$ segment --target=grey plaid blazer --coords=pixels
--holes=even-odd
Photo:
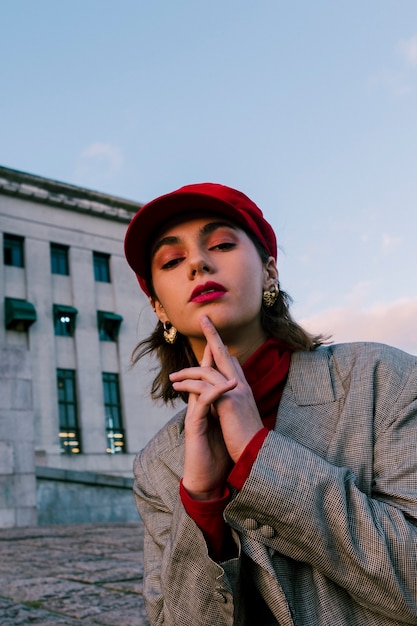
[[[139,512],[145,524],[145,559],[144,596],[151,625],[175,626],[275,626],[375,626],[417,624],[417,358],[385,345],[357,343],[331,346],[293,355],[288,379],[281,402],[275,429],[268,434],[244,487],[234,494],[223,515],[235,540],[237,557],[218,564],[210,559],[202,533],[185,511],[177,494],[183,466],[183,412],[177,415],[155,436],[135,460],[135,494]]]

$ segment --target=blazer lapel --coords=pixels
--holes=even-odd
[[[284,435],[288,436],[317,453],[324,456],[333,435],[340,413],[341,400],[344,396],[344,390],[341,382],[331,367],[331,355],[327,349],[319,349],[315,351],[294,353],[292,357],[288,378],[279,407],[275,430]]]

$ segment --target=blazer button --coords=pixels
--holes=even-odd
[[[275,536],[275,532],[274,528],[268,525],[265,525],[261,527],[260,531],[262,535],[266,538],[272,538]]]
[[[251,518],[244,519],[243,526],[247,531],[257,530],[259,526],[259,524],[256,520]]]

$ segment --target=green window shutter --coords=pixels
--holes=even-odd
[[[120,326],[124,318],[120,315],[112,312],[104,311],[97,311],[97,320],[99,335],[100,340],[105,341],[116,341],[118,337]]]
[[[5,323],[6,329],[13,330],[27,330],[31,324],[35,322],[37,318],[36,310],[33,304],[23,299],[5,297]]]

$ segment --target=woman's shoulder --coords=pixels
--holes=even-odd
[[[154,458],[162,456],[170,451],[183,445],[184,437],[184,423],[186,408],[182,408],[155,434],[141,451],[138,456],[145,458]]]
[[[389,375],[402,380],[407,379],[413,370],[417,370],[417,356],[408,353],[400,349],[383,343],[371,342],[353,342],[349,343],[340,343],[321,346],[310,352],[297,352],[293,354],[291,369],[302,369],[320,365],[337,373],[342,379],[352,374],[353,370],[383,377]]]
[[[183,428],[185,409],[179,412],[157,432],[143,449],[136,455],[133,466],[133,470],[135,478],[134,489],[140,501],[155,497],[159,502],[159,506],[162,510],[164,506],[170,511],[174,506],[178,491],[179,482],[183,472],[183,443],[184,437]]]
[[[375,342],[357,341],[359,342],[333,343],[322,345],[311,351],[304,351],[294,352],[295,360],[319,360],[332,358],[335,359],[344,359],[354,361],[360,358],[376,361],[382,360],[396,362],[408,362],[411,366],[417,362],[417,356],[408,353],[403,350],[387,344]]]

